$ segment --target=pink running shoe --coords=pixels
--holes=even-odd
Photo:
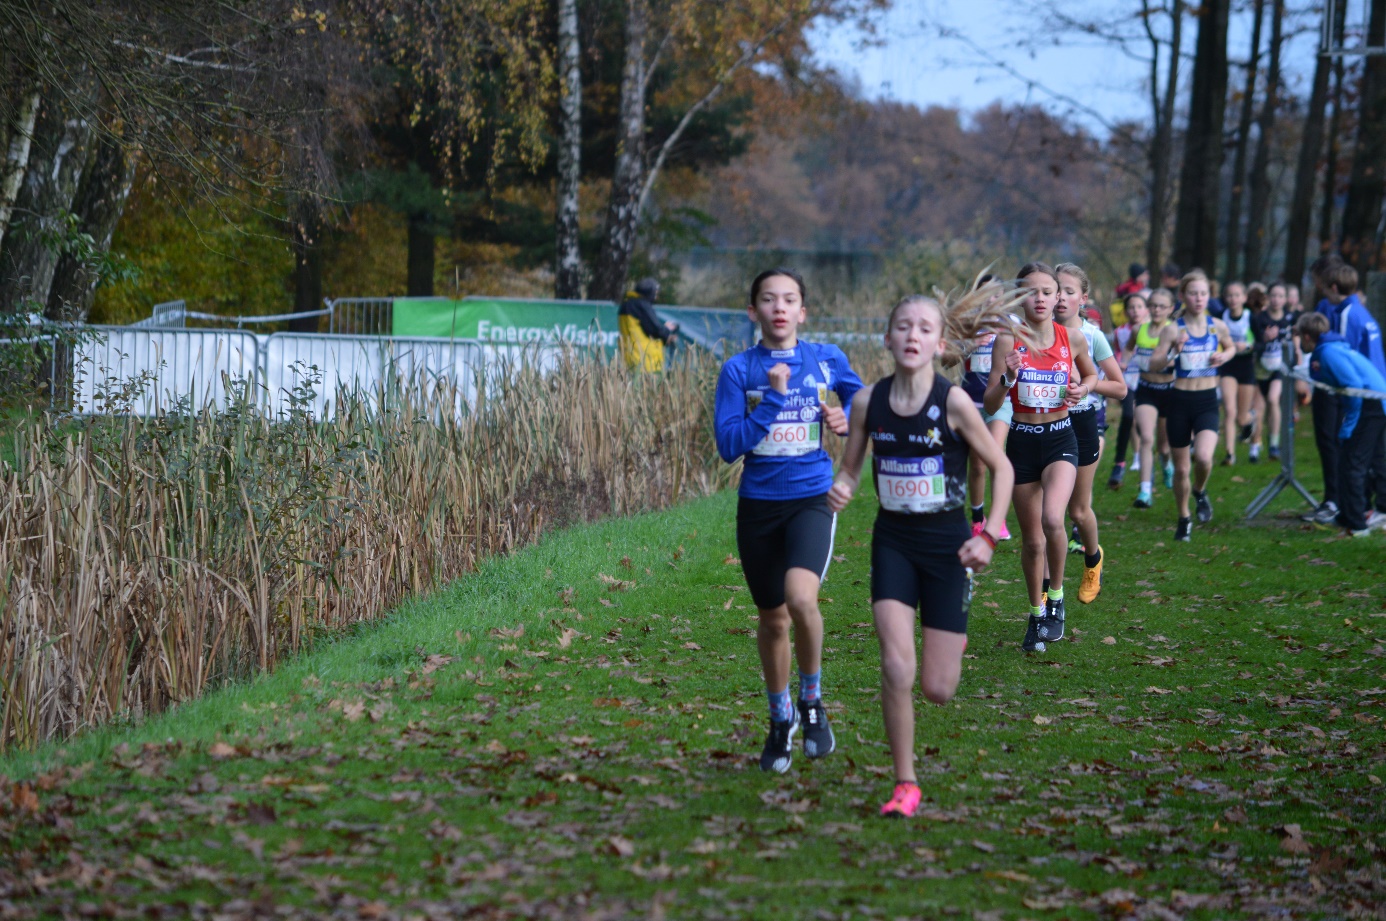
[[[896,785],[892,797],[881,808],[881,816],[886,817],[899,817],[908,818],[913,817],[920,803],[922,795],[920,787],[915,782],[901,782]]]
[[[971,537],[978,537],[984,529],[985,525],[985,521],[980,521],[978,522],[974,522],[971,527]]]
[[[1012,536],[1007,527],[1005,522],[1003,521],[1000,528],[998,536],[999,540],[1009,540]]]

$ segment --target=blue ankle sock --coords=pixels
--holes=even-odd
[[[820,671],[810,674],[799,673],[799,699],[808,703],[812,703],[821,699],[821,668]]]
[[[767,692],[767,697],[769,704],[770,719],[780,722],[791,720],[793,716],[793,706],[787,686],[784,690],[777,692]]]

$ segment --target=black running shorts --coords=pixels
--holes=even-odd
[[[1280,371],[1274,371],[1268,378],[1257,381],[1263,397],[1269,398],[1269,392],[1272,382],[1278,380],[1283,380],[1285,375]]]
[[[1013,420],[1006,446],[1006,453],[1014,468],[1016,486],[1039,481],[1045,468],[1054,463],[1065,462],[1078,466],[1078,446],[1071,419],[1067,417],[1056,421],[1035,424]]]
[[[1100,455],[1099,409],[1094,409],[1070,413],[1077,445],[1078,460],[1077,465],[1081,467],[1097,463]]]
[[[1160,416],[1166,415],[1166,398],[1172,389],[1172,382],[1153,383],[1142,380],[1139,385],[1136,392],[1136,406],[1146,405],[1155,407]]]
[[[1219,367],[1219,377],[1233,377],[1239,385],[1245,385],[1249,386],[1255,383],[1255,363],[1251,352],[1243,352]]]
[[[971,591],[970,579],[957,554],[960,547],[971,536],[963,511],[959,509],[932,515],[910,516],[920,520],[902,524],[879,514],[873,532],[871,580],[872,601],[893,600],[918,610],[922,627],[966,635]]]
[[[824,494],[799,499],[775,500],[739,498],[737,513],[737,543],[744,575],[754,602],[759,609],[773,609],[785,604],[785,577],[790,568],[808,569],[825,579],[832,552],[836,517],[829,509]]]
[[[1185,448],[1190,446],[1195,435],[1201,431],[1218,431],[1220,426],[1218,391],[1214,388],[1197,391],[1172,390],[1168,396],[1166,418],[1168,440],[1171,448]]]

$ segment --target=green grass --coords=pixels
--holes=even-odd
[[[1097,496],[1108,560],[1105,592],[1094,606],[1069,603],[1069,640],[1036,657],[1020,653],[1024,602],[1014,539],[979,582],[961,688],[948,707],[918,704],[918,748],[926,808],[915,821],[883,822],[874,814],[892,784],[878,706],[879,660],[866,602],[872,498],[865,492],[840,520],[836,560],[822,594],[827,634],[824,682],[840,745],[835,756],[768,777],[754,767],[766,724],[750,605],[734,555],[734,495],[721,495],[663,513],[560,532],[258,681],[210,695],[142,725],[96,729],[64,745],[0,759],[0,906],[18,917],[52,917],[84,910],[178,918],[211,906],[246,917],[273,903],[312,916],[812,917],[1160,917],[1365,916],[1383,911],[1383,810],[1386,593],[1379,582],[1386,538],[1351,541],[1297,523],[1288,493],[1260,520],[1244,524],[1239,513],[1275,470],[1244,465],[1214,471],[1217,521],[1176,545],[1168,491],[1148,513],[1131,510],[1134,487]],[[1081,565],[1073,556],[1068,587],[1073,598]]]

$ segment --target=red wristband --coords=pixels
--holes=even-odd
[[[990,546],[994,551],[997,547],[997,539],[984,529],[980,531],[978,536],[982,537]]]

